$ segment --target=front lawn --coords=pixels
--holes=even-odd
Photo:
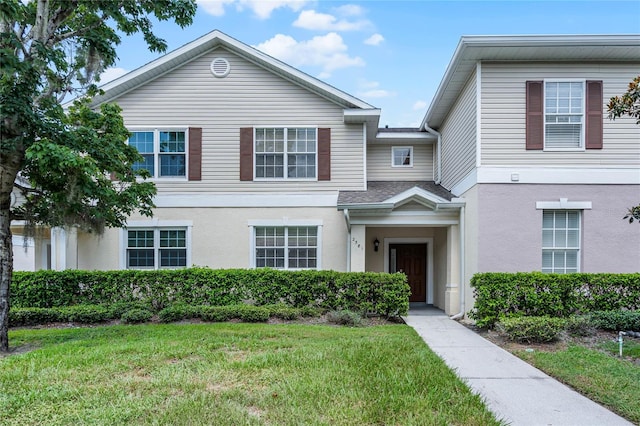
[[[625,345],[624,355],[626,359],[617,359],[618,351],[617,343],[611,341],[592,347],[576,344],[571,344],[565,349],[553,351],[536,350],[532,352],[518,351],[517,355],[541,370],[567,384],[589,398],[607,407],[635,424],[640,424],[640,353],[640,344],[629,340]]]
[[[0,400],[2,423],[10,425],[47,424],[180,424],[253,425],[269,424],[340,425],[492,425],[498,423],[487,409],[424,343],[411,328],[401,325],[389,325],[360,328],[300,325],[260,325],[220,323],[123,326],[57,329],[23,329],[10,331],[10,345],[34,350],[0,358]]]

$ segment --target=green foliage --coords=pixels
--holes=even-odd
[[[137,308],[133,308],[123,313],[120,318],[123,323],[131,324],[147,322],[151,319],[153,315],[152,312],[146,309]]]
[[[638,221],[639,225],[640,223],[640,205],[636,205],[638,206],[633,206],[629,208],[627,214],[622,218],[624,219],[628,219],[629,223],[633,223],[634,220]]]
[[[594,334],[596,328],[590,316],[588,315],[576,315],[565,318],[565,328],[568,334],[574,336],[590,336]]]
[[[58,308],[58,309],[63,319],[70,322],[75,322],[89,324],[103,322],[110,319],[109,310],[103,306],[97,305],[76,305],[72,306]]]
[[[601,329],[615,331],[640,331],[640,311],[626,311],[619,310],[615,311],[595,311],[590,314],[592,324],[596,327]]]
[[[184,304],[175,304],[167,307],[158,312],[158,316],[161,322],[172,322],[196,318],[200,316],[200,312],[196,307]]]
[[[558,339],[566,324],[566,320],[562,318],[554,318],[543,316],[530,316],[524,317],[501,318],[496,325],[496,329],[511,340],[527,343],[539,343],[550,342]]]
[[[109,312],[110,319],[121,318],[124,313],[131,310],[146,310],[150,312],[153,310],[150,305],[143,303],[139,301],[131,301],[127,302],[116,302],[106,306]]]
[[[274,305],[268,305],[262,306],[268,310],[271,317],[279,318],[285,320],[293,320],[298,318],[302,316],[301,308],[295,308],[282,304],[276,304]]]
[[[614,120],[622,116],[627,115],[636,119],[636,124],[640,124],[640,74],[630,82],[628,86],[628,90],[621,96],[615,96],[610,99],[608,106],[609,118]]]
[[[40,308],[12,308],[9,312],[9,327],[30,326],[38,325],[62,321],[61,315],[58,309]]]
[[[258,306],[240,304],[238,305],[204,307],[201,311],[201,317],[203,321],[218,322],[224,322],[235,319],[245,322],[265,322],[271,317],[271,308]]]
[[[363,319],[361,315],[355,312],[348,310],[338,310],[336,311],[331,311],[327,313],[327,321],[334,324],[343,325],[353,327],[358,327],[363,325]]]
[[[284,271],[268,269],[247,270],[243,269],[219,270],[204,268],[191,268],[179,270],[138,271],[133,270],[113,271],[81,271],[77,270],[55,271],[15,272],[11,288],[14,307],[38,307],[42,308],[80,304],[102,304],[110,306],[120,302],[137,302],[157,310],[179,303],[195,306],[201,305],[218,306],[237,304],[250,300],[257,305],[269,305],[280,304],[298,308],[307,307],[326,310],[347,309],[389,317],[403,315],[408,312],[409,287],[404,274],[367,273],[344,273],[332,271]],[[318,313],[308,310],[312,316]]]
[[[640,309],[640,273],[628,274],[589,274],[585,273],[567,274],[546,274],[539,272],[529,273],[481,273],[474,276],[471,281],[471,285],[474,289],[475,305],[470,315],[480,327],[493,326],[501,316],[539,316],[566,317],[576,314],[586,313],[596,310],[629,310]]]

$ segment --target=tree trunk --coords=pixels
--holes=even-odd
[[[13,190],[14,183],[21,165],[24,154],[19,146],[16,150],[8,152],[4,152],[0,154],[0,352],[8,352],[9,348],[8,341],[8,334],[10,299],[10,284],[12,279],[13,267],[13,258],[12,235],[10,227],[11,223],[11,194]],[[9,135],[1,134],[3,138]]]

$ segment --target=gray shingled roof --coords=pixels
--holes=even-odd
[[[381,133],[424,133],[426,132],[422,132],[419,128],[397,128],[381,127],[383,128],[378,128],[378,132]]]
[[[338,205],[362,204],[379,203],[415,187],[428,191],[439,197],[450,201],[455,196],[441,186],[432,181],[368,181],[366,191],[340,191],[338,198]]]

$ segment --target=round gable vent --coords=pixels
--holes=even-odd
[[[220,78],[226,77],[230,71],[230,64],[226,59],[222,58],[214,58],[210,66],[211,71],[214,76]]]

